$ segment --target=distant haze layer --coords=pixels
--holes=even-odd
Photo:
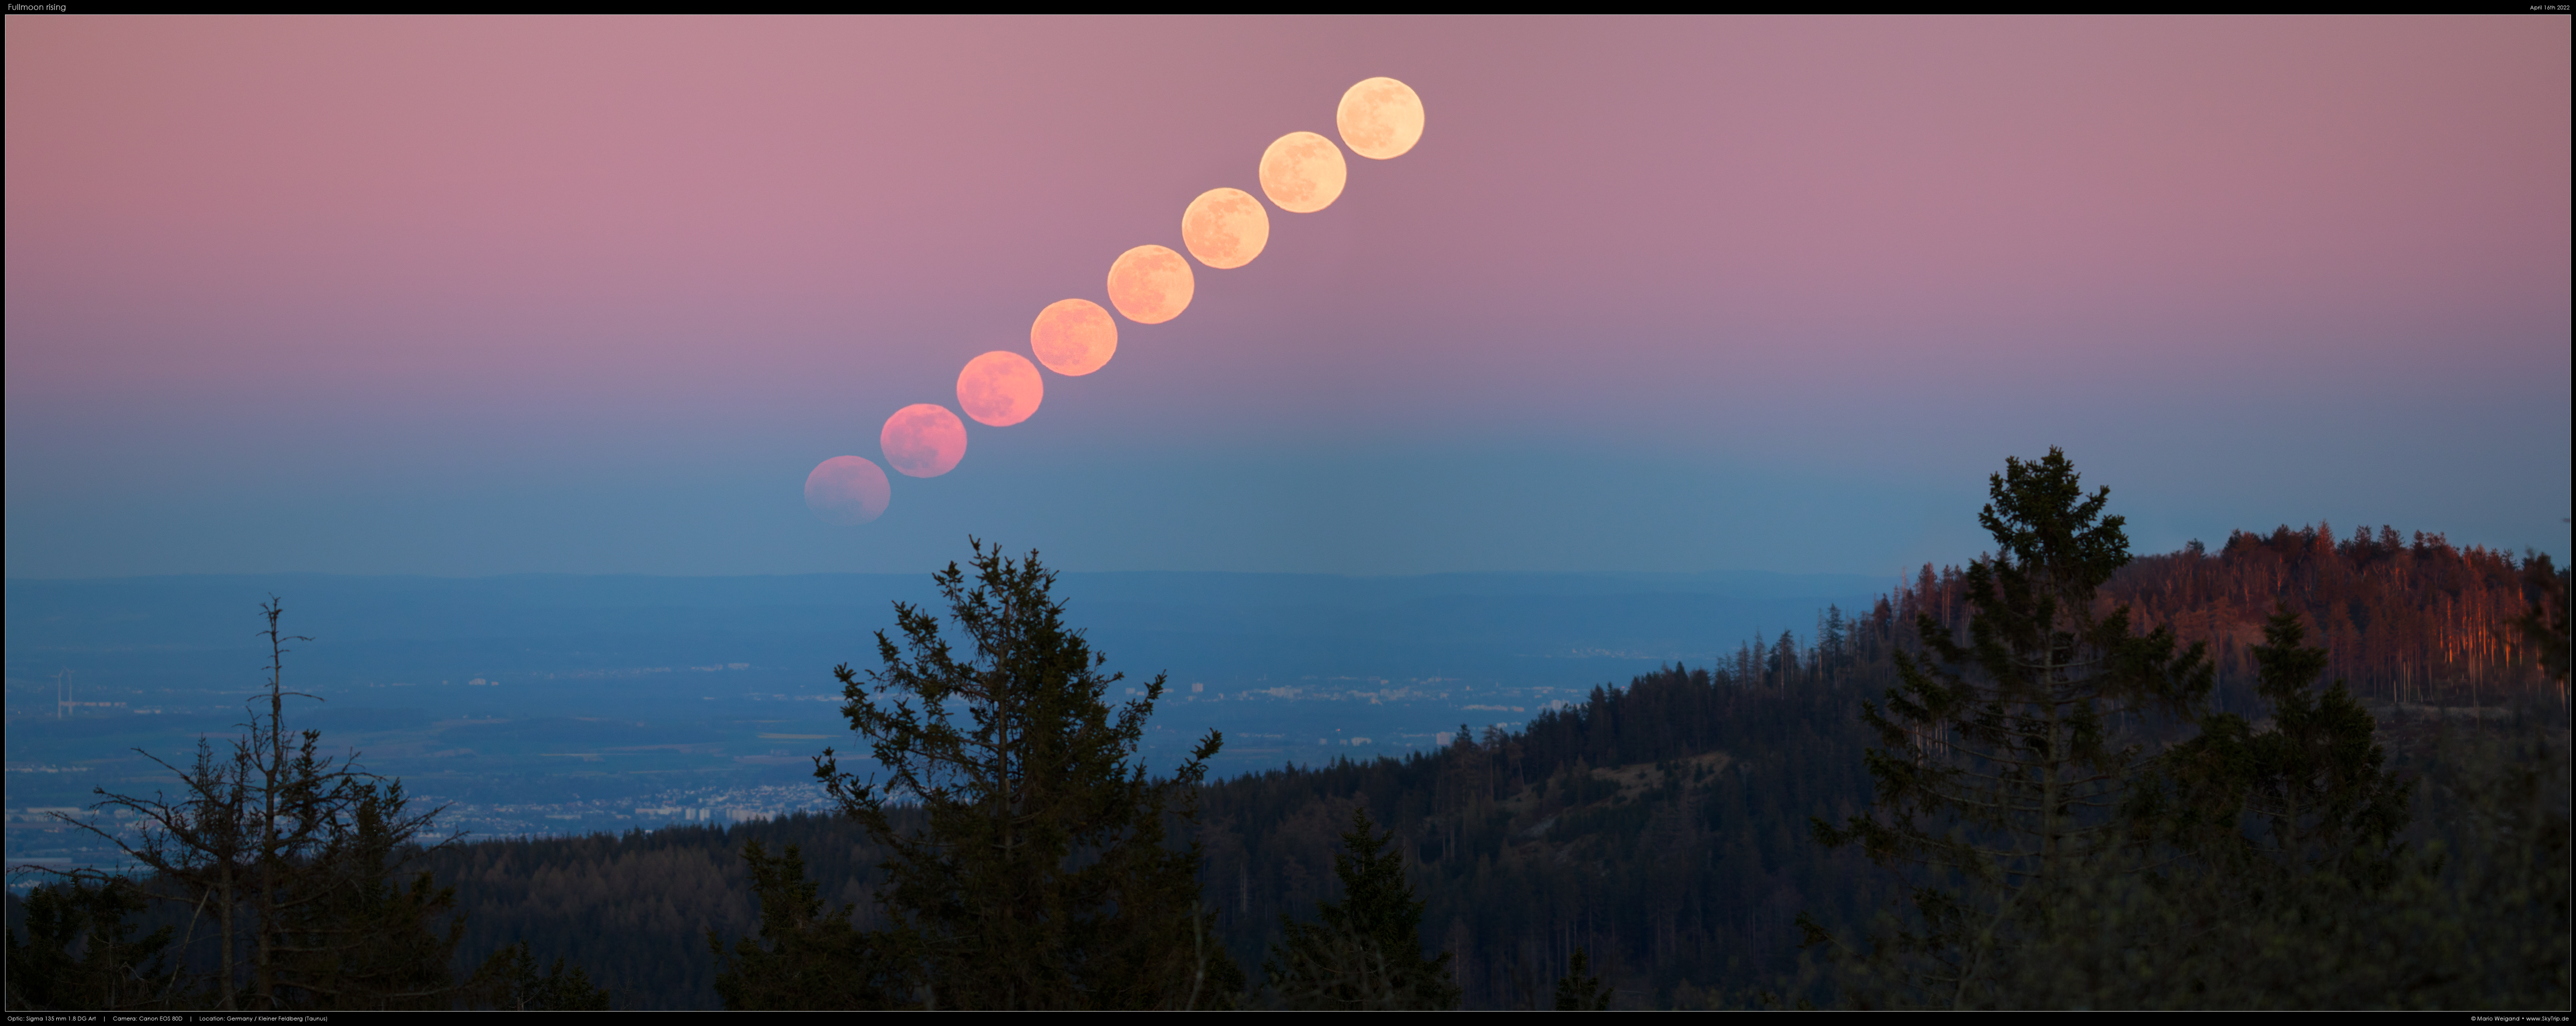
[[[810,757],[826,746],[866,753],[841,717],[835,665],[879,669],[875,631],[894,633],[893,601],[948,613],[926,574],[700,578],[528,576],[461,579],[269,575],[7,582],[7,668],[12,807],[78,804],[97,781],[168,782],[130,749],[181,758],[201,731],[228,737],[267,662],[257,605],[277,595],[290,641],[285,681],[323,701],[298,703],[291,722],[323,729],[332,748],[361,748],[374,770],[406,778],[416,791],[501,805],[571,786],[592,797],[686,787],[809,784]],[[1145,749],[1162,766],[1213,727],[1231,739],[1217,767],[1225,774],[1302,762],[1429,750],[1441,731],[1523,723],[1547,708],[1677,661],[1703,666],[1789,629],[1812,645],[1818,617],[1832,603],[1855,613],[1893,581],[1840,575],[1716,574],[1480,574],[1395,578],[1199,573],[1066,574],[1067,620],[1126,678],[1108,697],[1122,703],[1160,673],[1170,680]]]

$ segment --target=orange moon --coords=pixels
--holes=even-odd
[[[1361,157],[1383,160],[1403,155],[1419,141],[1424,125],[1424,112],[1420,98],[1411,87],[1393,78],[1377,77],[1358,82],[1346,92],[1337,109],[1337,124],[1344,144]]]
[[[1308,213],[1323,210],[1338,198],[1346,184],[1347,166],[1339,148],[1332,141],[1316,133],[1301,131],[1282,136],[1268,147],[1259,163],[1259,179],[1268,198],[1285,212]]]
[[[1043,399],[1043,382],[1034,365],[1024,357],[1009,351],[992,351],[981,355],[968,362],[958,377],[957,392],[962,409],[975,420],[991,426],[1007,426],[1023,422],[1036,411]]]
[[[1044,308],[1033,323],[1030,333],[1032,350],[1048,369],[1067,376],[1082,376],[1097,370],[1112,358],[1117,348],[1117,331],[1114,320],[1105,309],[1088,300],[1076,298],[1057,301]]]
[[[1203,193],[1191,202],[1183,215],[1182,234],[1186,247],[1200,262],[1214,269],[1233,269],[1247,264],[1264,250],[1269,234],[1269,220],[1263,204],[1244,191],[1232,188],[1218,188]]]
[[[1142,324],[1157,324],[1171,320],[1186,309],[1194,295],[1194,276],[1187,261],[1174,251],[1159,245],[1147,245],[1133,248],[1120,255],[1113,264],[1107,279],[1107,289],[1113,304],[1122,316]]]
[[[874,462],[861,457],[845,455],[825,460],[811,471],[805,485],[805,502],[816,517],[829,524],[851,526],[872,521],[884,512],[890,500],[889,481],[883,470]]]
[[[886,421],[881,433],[881,445],[889,463],[902,474],[915,477],[934,477],[952,470],[963,456],[967,442],[965,428],[957,416],[946,408],[932,404],[913,404],[900,409]]]

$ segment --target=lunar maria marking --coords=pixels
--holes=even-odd
[[[1187,261],[1169,248],[1158,245],[1146,245],[1130,249],[1117,258],[1108,274],[1107,289],[1113,304],[1120,314],[1140,324],[1157,324],[1169,321],[1187,308],[1194,294],[1194,276]]]
[[[946,408],[932,404],[913,404],[900,409],[886,421],[881,433],[881,445],[889,463],[902,474],[917,477],[935,477],[955,468],[965,452],[967,441],[965,428],[957,416]]]
[[[1067,376],[1087,375],[1097,370],[1111,359],[1117,348],[1117,331],[1114,320],[1106,310],[1089,300],[1075,298],[1056,301],[1043,309],[1033,323],[1030,334],[1032,350],[1048,369]]]
[[[1263,154],[1259,166],[1259,179],[1265,193],[1272,202],[1287,212],[1308,213],[1324,210],[1341,195],[1347,180],[1347,166],[1339,148],[1330,140],[1314,132],[1293,132],[1274,141]]]
[[[1419,141],[1424,125],[1424,112],[1419,95],[1403,82],[1387,77],[1374,77],[1353,85],[1344,95],[1337,110],[1336,121],[1342,139],[1352,152],[1369,159],[1386,160],[1405,154]]]
[[[1203,193],[1189,204],[1182,219],[1182,236],[1187,248],[1202,264],[1214,269],[1235,269],[1249,263],[1265,249],[1270,227],[1265,207],[1250,194],[1235,188],[1218,188]]]
[[[957,382],[957,393],[962,409],[976,421],[993,426],[1008,426],[1022,422],[1034,413],[1042,402],[1044,386],[1036,367],[1026,358],[1009,351],[991,351],[974,358],[962,369]]]
[[[825,460],[810,472],[804,488],[806,504],[816,517],[826,523],[842,526],[853,526],[871,521],[883,513],[890,501],[890,483],[883,470],[875,462],[853,455],[844,455]]]

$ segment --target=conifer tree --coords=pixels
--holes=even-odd
[[[2044,913],[2026,917],[2032,933],[2022,951],[2001,953],[1992,974],[2007,1006],[2096,1008],[2341,1007],[2416,1003],[2428,979],[2384,980],[2368,966],[2389,964],[2393,952],[2370,952],[2383,937],[2458,918],[2446,901],[2424,901],[2439,862],[2410,856],[2397,842],[2407,823],[2408,783],[2387,770],[2373,719],[2340,682],[2320,691],[2313,687],[2328,663],[2326,650],[2306,646],[2298,614],[2283,604],[2265,626],[2266,643],[2251,650],[2258,668],[2257,693],[2270,714],[2257,721],[2227,712],[2202,717],[2198,736],[2172,747],[2129,805],[2142,843],[2052,887]],[[2453,975],[2437,955],[2429,978]]]
[[[2530,553],[2523,568],[2526,611],[2513,622],[2537,648],[2544,673],[2559,682],[2563,701],[2570,668],[2570,577],[2568,571],[2557,569],[2548,554]]]
[[[1567,973],[1557,981],[1555,992],[1554,1011],[1603,1011],[1609,1008],[1612,992],[1603,986],[1600,978],[1591,972],[1588,950],[1579,947],[1571,957]]]
[[[2340,679],[2320,693],[2313,688],[2328,664],[2327,650],[2307,646],[2299,614],[2282,602],[2265,626],[2266,644],[2251,649],[2257,666],[2257,694],[2269,711],[2268,723],[2257,725],[2225,712],[2203,717],[2200,736],[2178,747],[2168,762],[2169,773],[2216,805],[2214,810],[2182,808],[2185,823],[2216,828],[2187,842],[2201,858],[2223,858],[2235,848],[2272,866],[2277,873],[2299,876],[2320,872],[2359,883],[2384,880],[2396,837],[2407,825],[2408,786],[2386,768],[2375,721]]]
[[[934,578],[951,612],[948,622],[910,604],[895,604],[901,642],[877,633],[881,669],[861,676],[846,665],[836,668],[851,728],[868,739],[883,781],[840,771],[831,749],[817,759],[817,771],[843,809],[891,852],[877,898],[896,923],[864,937],[869,949],[901,969],[918,1006],[981,1008],[1203,1008],[1241,990],[1241,975],[1216,941],[1214,913],[1200,902],[1194,792],[1222,738],[1211,730],[1171,777],[1151,777],[1137,750],[1165,678],[1156,676],[1137,698],[1112,709],[1108,690],[1122,680],[1063,618],[1064,603],[1050,596],[1056,577],[1033,553],[1015,562],[971,539],[973,580],[953,562]],[[898,830],[887,814],[894,803],[918,804],[922,829]]]
[[[721,966],[713,986],[729,1010],[819,1010],[890,1007],[904,1002],[899,975],[878,948],[870,946],[851,922],[852,905],[827,912],[816,885],[807,879],[800,846],[789,844],[781,856],[771,857],[762,843],[754,840],[743,850],[762,909],[761,943],[739,938],[729,951],[713,929],[707,936]]]
[[[171,976],[167,958],[175,930],[167,925],[138,940],[129,917],[144,910],[145,898],[132,882],[116,877],[78,877],[33,888],[24,902],[24,941],[14,929],[6,939],[6,1007],[13,1011],[114,1011],[165,1007],[176,978]]]
[[[609,1011],[613,1005],[609,991],[592,983],[585,970],[558,957],[543,973],[529,945],[523,941],[497,951],[478,972],[474,986],[481,992],[483,1005],[497,1011]]]
[[[424,1008],[452,1006],[461,991],[451,965],[462,921],[437,922],[453,913],[453,889],[433,887],[426,872],[406,872],[403,864],[422,856],[440,810],[413,810],[400,783],[367,772],[350,757],[325,755],[318,732],[285,726],[286,699],[317,697],[285,687],[282,662],[291,642],[311,639],[281,633],[282,604],[273,599],[261,608],[271,661],[245,730],[224,755],[202,738],[193,763],[185,769],[143,753],[179,778],[184,794],[146,797],[99,790],[97,808],[123,810],[141,823],[134,833],[64,816],[64,820],[112,842],[154,875],[153,885],[138,893],[179,907],[187,925],[175,943],[183,954],[202,936],[213,942],[212,963],[184,982],[176,975],[161,989],[166,1006],[233,1010]]]
[[[317,1009],[443,1009],[454,1005],[459,989],[452,963],[466,924],[455,912],[455,888],[435,886],[427,872],[413,872],[405,883],[397,865],[414,855],[412,837],[421,822],[408,812],[409,801],[399,781],[350,780],[346,807],[325,830],[321,849],[292,869],[293,889],[276,914],[272,1004]]]
[[[1451,952],[1424,959],[1418,930],[1425,903],[1415,899],[1403,873],[1401,852],[1392,849],[1393,834],[1378,835],[1364,807],[1354,809],[1350,828],[1341,835],[1344,850],[1335,856],[1335,869],[1344,891],[1342,902],[1318,902],[1316,921],[1302,924],[1282,917],[1283,942],[1274,948],[1265,970],[1274,999],[1286,1007],[1323,1010],[1444,1010],[1456,1008],[1462,995],[1450,972]]]
[[[2046,914],[2050,886],[2082,874],[2139,835],[2132,791],[2160,756],[2140,728],[2195,720],[2214,679],[2200,645],[2179,656],[2169,630],[2133,635],[2127,607],[2098,611],[2095,591],[2130,558],[2122,517],[2104,515],[2108,488],[2087,497],[2062,449],[2034,462],[2007,459],[2005,471],[1990,478],[1990,502],[1979,514],[1997,549],[1970,567],[1963,582],[1973,613],[1965,645],[1926,614],[1915,624],[1928,661],[1897,653],[1898,682],[1881,703],[1864,703],[1863,719],[1880,743],[1865,756],[1876,789],[1872,809],[1838,827],[1815,820],[1816,839],[1829,846],[1856,845],[1881,865],[1915,868],[1910,915],[1873,940],[1863,1001],[1969,1008],[2011,1003],[1994,975]],[[1831,940],[1809,922],[1810,943]]]

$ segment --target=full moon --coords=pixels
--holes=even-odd
[[[914,404],[900,409],[887,420],[881,432],[881,445],[889,463],[901,473],[916,477],[934,477],[952,470],[963,456],[967,442],[964,426],[957,416],[944,407],[932,404]]]
[[[1347,167],[1339,148],[1332,141],[1316,133],[1301,131],[1282,136],[1267,148],[1259,164],[1259,180],[1269,199],[1283,210],[1300,214],[1321,211],[1337,199],[1346,185]]]
[[[1403,155],[1419,141],[1424,125],[1424,112],[1419,95],[1407,85],[1393,78],[1376,77],[1359,82],[1347,90],[1338,107],[1336,120],[1342,140],[1355,154],[1381,161]]]
[[[1269,222],[1264,205],[1247,193],[1234,187],[1209,190],[1190,202],[1182,221],[1182,236],[1191,255],[1213,270],[1239,268],[1257,257],[1265,247],[1269,233]]]
[[[1194,278],[1188,262],[1177,253],[1161,245],[1146,245],[1127,250],[1114,262],[1107,279],[1108,294],[1119,313],[1140,324],[1157,324],[1171,320],[1186,309],[1194,295]]]
[[[956,391],[963,410],[976,421],[993,426],[1009,426],[1025,420],[1036,411],[1043,398],[1043,382],[1034,365],[1017,353],[992,350],[968,362],[959,375]]]
[[[805,485],[805,502],[816,517],[826,523],[843,526],[853,526],[871,521],[883,513],[889,503],[890,489],[888,478],[876,463],[858,456],[844,455],[825,460],[811,471]]]
[[[1097,370],[1112,358],[1117,348],[1117,331],[1114,320],[1105,309],[1088,300],[1076,298],[1057,301],[1044,308],[1033,323],[1030,333],[1031,346],[1040,361],[1049,369],[1066,376],[1082,376]]]

